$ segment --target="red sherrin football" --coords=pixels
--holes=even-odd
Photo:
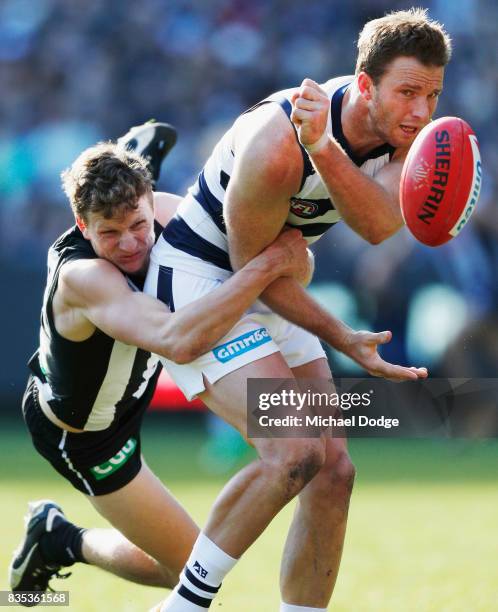
[[[411,146],[403,167],[400,183],[400,201],[402,213],[408,228],[419,241],[430,246],[440,246],[458,234],[471,216],[479,197],[482,175],[481,161],[477,138],[468,124],[458,117],[443,117],[430,123],[419,133]]]

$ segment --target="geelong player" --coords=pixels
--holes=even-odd
[[[265,288],[282,275],[292,275],[302,280],[309,272],[305,241],[298,230],[284,232],[277,240],[210,295],[172,314],[162,302],[141,292],[153,243],[176,209],[179,197],[152,192],[152,178],[144,158],[126,148],[130,144],[147,157],[157,176],[161,161],[174,142],[174,130],[165,124],[149,124],[132,130],[119,144],[101,144],[84,151],[62,178],[77,222],[49,248],[47,283],[43,300],[39,348],[29,362],[31,374],[23,401],[23,413],[37,451],[65,478],[88,499],[115,529],[81,529],[66,520],[59,506],[47,500],[31,504],[25,537],[10,566],[10,587],[17,591],[45,591],[52,576],[62,567],[81,560],[142,584],[174,587],[198,533],[196,525],[142,460],[140,450],[140,429],[142,418],[154,391],[161,366],[152,352],[179,363],[187,362],[204,353],[232,327]]]
[[[403,225],[397,194],[404,155],[420,129],[430,121],[442,89],[444,68],[451,55],[450,40],[440,25],[428,19],[425,10],[398,11],[367,23],[359,36],[356,75],[331,79],[321,87],[306,79],[300,88],[277,92],[239,117],[216,146],[209,160],[152,252],[146,290],[165,299],[172,311],[210,293],[277,237],[285,224],[299,228],[311,243],[341,219],[366,240],[375,245],[395,233]],[[253,439],[260,458],[235,476],[221,492],[182,572],[179,584],[162,605],[162,611],[186,612],[208,608],[226,574],[291,497],[300,496],[286,544],[281,569],[281,612],[317,612],[326,610],[338,574],[354,471],[343,439]],[[169,372],[188,397],[198,396],[217,414],[246,434],[246,382],[248,378],[332,378],[317,336],[353,359],[373,375],[402,380],[428,376],[425,369],[388,365],[377,353],[377,345],[390,341],[390,333],[354,332],[325,312],[293,278],[286,278],[275,281],[262,294],[261,302],[250,308],[219,345],[232,341],[240,349],[227,356],[217,348],[186,365],[166,363]],[[236,340],[248,340],[246,349]]]

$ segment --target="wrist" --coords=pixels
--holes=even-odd
[[[319,152],[327,146],[329,141],[329,135],[326,129],[318,140],[311,144],[303,144],[306,151],[311,155]]]
[[[342,321],[338,319],[335,319],[335,325],[330,330],[329,337],[327,341],[332,347],[346,355],[349,355],[350,351],[352,335],[356,332]]]
[[[356,333],[353,329],[341,322],[341,327],[338,331],[338,338],[337,343],[335,348],[344,354],[349,356],[350,350],[352,343],[352,336]]]
[[[247,263],[244,268],[247,272],[249,274],[253,276],[255,275],[263,286],[266,286],[270,284],[280,276],[282,276],[281,268],[282,267],[278,259],[277,260],[273,257],[269,256],[270,254],[265,250]]]

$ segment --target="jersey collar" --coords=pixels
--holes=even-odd
[[[359,156],[355,155],[345,137],[343,132],[341,114],[342,116],[342,103],[344,95],[351,83],[348,83],[336,90],[332,97],[331,102],[332,132],[334,137],[341,145],[350,159],[360,168],[367,160],[377,158],[388,153],[390,158],[396,149],[387,143],[386,143],[375,148],[363,156]]]

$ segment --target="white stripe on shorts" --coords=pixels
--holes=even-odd
[[[89,484],[87,480],[83,477],[81,473],[75,469],[70,459],[67,454],[67,453],[64,449],[65,444],[68,431],[64,430],[59,444],[58,449],[62,451],[61,455],[70,470],[77,475],[80,480],[82,481],[90,496],[94,496],[95,494]]]

